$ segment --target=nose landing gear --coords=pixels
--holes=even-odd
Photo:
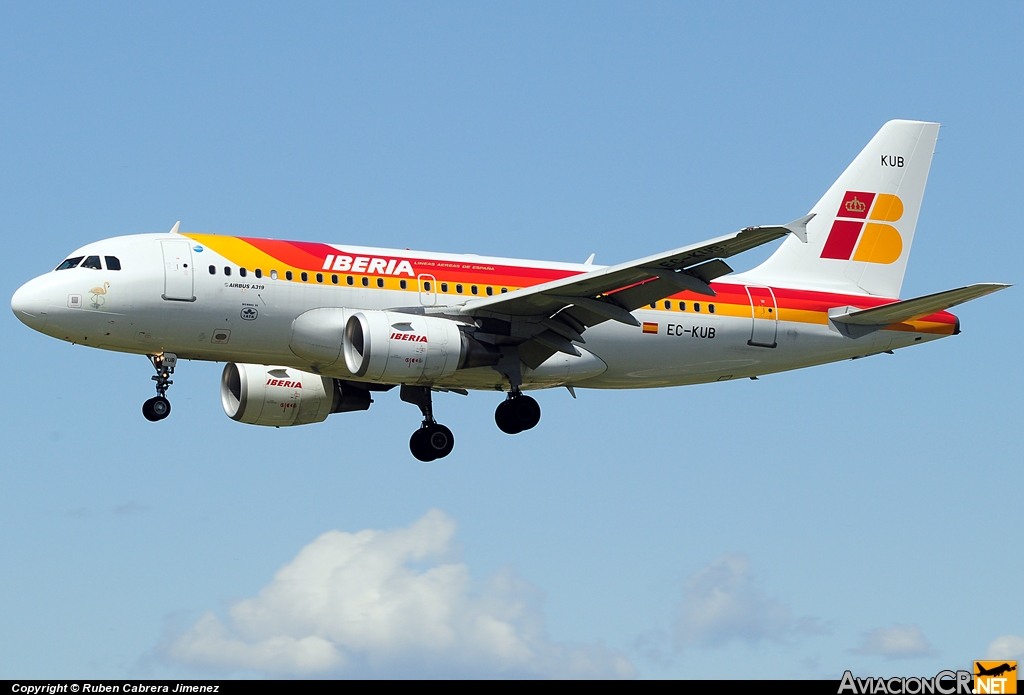
[[[174,353],[164,353],[157,355],[147,355],[157,372],[152,378],[156,383],[157,396],[151,398],[144,402],[142,409],[144,417],[151,422],[159,421],[167,417],[171,410],[171,404],[165,395],[169,387],[173,382],[170,378],[174,371],[177,358]]]
[[[505,400],[495,410],[495,420],[499,429],[507,434],[516,434],[534,427],[538,424],[541,416],[540,406],[535,399],[529,396],[522,395],[518,388],[514,388]]]
[[[454,448],[454,437],[450,429],[443,425],[436,423],[432,414],[432,401],[430,388],[402,385],[400,392],[401,400],[417,405],[420,409],[423,416],[423,421],[419,429],[414,432],[410,439],[410,450],[414,457],[421,461],[427,462],[446,457]]]

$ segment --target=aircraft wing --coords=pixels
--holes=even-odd
[[[850,325],[880,327],[908,321],[913,321],[1005,288],[1011,285],[996,283],[981,283],[907,300],[900,301],[864,310],[855,310],[829,316],[832,321]]]
[[[787,225],[752,227],[704,242],[612,266],[491,297],[470,300],[460,309],[463,314],[511,319],[521,317],[550,316],[563,310],[569,311],[583,326],[592,326],[607,320],[616,320],[631,325],[639,325],[629,312],[664,297],[688,290],[711,296],[715,294],[709,285],[711,280],[731,272],[731,268],[721,260],[794,233],[803,237],[810,215]]]
[[[462,314],[480,318],[492,318],[509,323],[509,334],[493,336],[495,343],[529,343],[521,352],[524,362],[531,366],[538,364],[556,351],[579,356],[571,341],[586,343],[581,334],[589,327],[611,320],[634,326],[640,325],[630,312],[665,297],[687,290],[710,296],[716,295],[709,284],[713,279],[733,271],[723,260],[793,233],[806,242],[806,224],[814,215],[809,215],[786,225],[750,227],[735,233],[632,261],[494,296],[471,300],[459,309]]]

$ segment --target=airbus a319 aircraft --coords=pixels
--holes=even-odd
[[[667,387],[744,378],[881,353],[959,333],[959,320],[945,309],[1009,286],[978,284],[907,300],[898,300],[939,128],[937,123],[896,120],[887,122],[807,215],[786,225],[752,227],[718,238],[612,266],[537,261],[178,232],[115,237],[82,246],[51,271],[27,282],[12,297],[13,313],[32,329],[71,343],[148,356],[155,369],[156,395],[142,406],[147,420],[160,421],[171,412],[166,394],[179,359],[224,361],[220,395],[226,415],[242,423],[280,427],[323,422],[330,414],[368,409],[372,394],[400,387],[400,398],[419,407],[423,420],[409,441],[413,455],[424,462],[449,455],[455,442],[450,430],[433,419],[432,392],[500,391],[506,394],[494,413],[498,428],[511,435],[537,426],[541,413],[538,403],[523,391],[561,387],[613,389]],[[735,274],[723,259],[787,236],[775,253],[755,269]]]

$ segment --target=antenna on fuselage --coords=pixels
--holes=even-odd
[[[178,233],[180,225],[180,221],[177,221],[172,228],[169,233],[174,234]]]

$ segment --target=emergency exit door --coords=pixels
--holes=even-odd
[[[419,289],[419,293],[421,304],[425,306],[433,306],[437,304],[436,297],[437,290],[436,285],[436,280],[434,276],[429,274],[422,274],[418,276]]]
[[[751,336],[747,344],[754,346],[773,348],[777,345],[776,339],[777,335],[778,311],[774,295],[771,288],[765,287],[747,286],[746,289],[751,305],[752,319]]]
[[[164,264],[164,291],[161,297],[165,300],[190,302],[195,301],[193,281],[194,277],[191,254],[190,242],[177,240],[160,240]]]

